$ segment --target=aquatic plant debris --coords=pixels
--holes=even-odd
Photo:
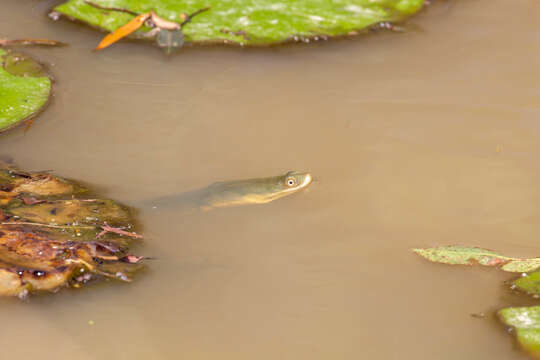
[[[146,14],[153,10],[162,19],[180,24],[184,21],[181,14],[190,14],[210,6],[210,10],[199,15],[186,26],[181,29],[187,41],[194,43],[225,43],[245,45],[264,45],[281,43],[291,41],[309,41],[323,39],[330,37],[351,35],[382,22],[398,22],[418,12],[424,4],[424,0],[290,0],[286,1],[264,0],[232,0],[228,1],[212,0],[92,0],[92,3],[105,7],[127,9],[135,14],[99,9],[90,5],[84,0],[69,0],[53,8],[53,18],[60,14],[74,20],[80,21],[109,32],[113,32],[131,21],[138,14]],[[144,38],[152,29],[143,25],[139,30],[133,33],[133,37]]]
[[[472,265],[476,263],[485,266],[499,266],[501,270],[508,272],[530,272],[540,268],[540,258],[535,258],[523,259],[504,256],[492,251],[475,247],[455,246],[445,246],[433,248],[421,249],[413,249],[414,252],[430,261],[440,263],[456,265]]]
[[[51,94],[52,85],[51,80],[42,66],[37,62],[28,56],[23,54],[0,48],[0,132],[5,131],[30,119],[42,110],[45,106]]]
[[[128,253],[128,248],[131,243],[142,236],[133,231],[134,220],[129,209],[109,199],[88,198],[86,189],[73,181],[58,177],[46,172],[25,172],[5,163],[0,163],[0,296],[15,296],[24,297],[33,292],[54,291],[66,286],[79,287],[93,280],[108,278],[129,282],[135,273],[143,268],[142,257]]]
[[[499,266],[501,270],[509,272],[519,272],[523,274],[512,282],[512,288],[520,290],[535,297],[540,296],[540,271],[536,271],[540,266],[540,258],[523,259],[504,256],[490,250],[474,247],[458,246],[454,245],[423,249],[412,249],[415,253],[433,262],[456,265],[470,265],[479,264],[485,266]],[[500,321],[514,330],[520,346],[535,358],[540,360],[540,305],[530,307],[511,307],[500,310],[498,314]]]
[[[26,39],[0,39],[0,46],[27,46],[31,45],[48,46],[66,46],[67,44],[59,41],[47,39],[39,38],[33,39],[30,38]]]
[[[513,328],[515,332],[518,341],[522,348],[524,349],[536,359],[540,359],[540,306],[533,306],[529,307],[512,307],[501,309],[498,313],[498,317],[504,324]]]
[[[185,14],[181,14],[181,17],[184,21],[180,24],[166,20],[160,17],[153,11],[142,14],[138,14],[126,9],[119,8],[103,7],[87,0],[85,0],[87,4],[101,10],[112,11],[116,11],[130,14],[135,16],[132,20],[109,34],[99,43],[95,50],[100,50],[109,46],[132,33],[138,29],[144,24],[153,28],[147,35],[156,37],[156,42],[158,46],[166,48],[169,54],[173,48],[180,48],[184,43],[184,36],[180,29],[185,25],[190,22],[193,17],[209,9],[208,7],[201,9],[190,15]]]

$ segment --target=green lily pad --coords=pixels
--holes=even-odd
[[[516,279],[512,282],[513,286],[518,289],[530,295],[536,296],[540,296],[540,271],[535,271],[537,272],[530,273]]]
[[[182,29],[188,42],[232,43],[251,45],[275,44],[295,40],[302,40],[348,35],[381,22],[396,22],[415,13],[422,8],[425,0],[291,0],[279,2],[272,0],[182,0],[94,0],[93,3],[103,7],[127,9],[140,14],[153,10],[162,18],[179,23],[183,23],[182,14],[191,14],[210,5],[210,10],[196,16]],[[84,0],[70,0],[54,8],[56,12],[110,32],[115,30],[132,19],[133,15],[120,12],[99,9],[87,4]],[[139,36],[150,29],[143,28],[134,35]]]
[[[523,348],[535,358],[540,359],[540,306],[534,306],[530,307],[512,307],[503,309],[498,312],[500,320],[506,325],[514,328],[518,341]]]
[[[34,60],[23,54],[10,52],[0,48],[0,132],[8,129],[30,118],[40,111],[45,105],[51,94],[51,80],[46,74],[42,66]]]
[[[472,265],[476,263],[486,266],[500,266],[500,269],[507,272],[530,272],[540,268],[540,258],[523,259],[504,256],[490,250],[473,247],[459,246],[444,246],[442,247],[423,249],[412,249],[415,253],[433,262],[456,265]]]

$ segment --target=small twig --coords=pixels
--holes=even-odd
[[[131,232],[125,231],[119,228],[112,227],[105,223],[105,224],[100,226],[103,230],[95,237],[99,238],[109,232],[127,236],[135,238],[142,238],[143,236],[138,234],[134,232]]]
[[[94,226],[67,225],[61,226],[63,225],[54,225],[37,223],[29,222],[2,222],[1,225],[26,225],[37,226],[53,228],[81,228],[92,229],[96,227]]]
[[[139,14],[133,11],[127,9],[121,8],[109,7],[105,7],[94,3],[87,0],[85,0],[85,3],[95,8],[103,10],[112,11],[123,12],[131,15],[138,16]]]
[[[21,45],[35,45],[58,46],[66,46],[67,44],[65,43],[53,40],[45,39],[18,39],[12,40],[4,39],[0,39],[0,46]]]
[[[207,11],[211,8],[209,5],[208,7],[200,9],[191,14],[187,15],[186,14],[186,19],[180,24],[180,28],[181,28],[188,23],[189,23],[194,16],[198,15],[203,12]]]
[[[104,256],[106,255],[99,256],[97,255],[93,257],[100,259],[100,260],[113,261],[117,261],[120,259],[116,256]]]
[[[43,203],[47,202],[47,200],[37,199],[34,197],[22,197],[24,204],[28,205],[32,205],[36,204]]]
[[[56,203],[75,202],[73,201],[86,202],[95,202],[99,200],[97,199],[76,199],[74,198],[70,200],[66,200],[62,199],[58,200],[49,200],[37,199],[34,197],[26,197],[22,196],[21,199],[26,205],[30,205],[42,203],[46,203],[51,204]]]

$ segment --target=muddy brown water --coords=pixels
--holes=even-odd
[[[540,94],[538,70],[540,63],[539,2],[534,0],[439,1],[411,21],[411,30],[403,34],[386,33],[347,40],[266,49],[190,48],[170,58],[148,45],[126,41],[98,54],[90,51],[103,34],[66,21],[52,22],[44,16],[52,2],[2,0],[0,15],[0,31],[3,38],[44,37],[70,42],[67,48],[26,50],[49,64],[56,79],[54,101],[25,135],[21,128],[1,136],[0,153],[13,156],[23,169],[47,170],[91,183],[111,197],[132,205],[146,198],[197,189],[216,181],[275,175],[290,169],[310,170],[318,180],[307,191],[267,204],[184,214],[143,209],[140,216],[147,239],[137,252],[154,256],[149,272],[130,285],[112,284],[32,298],[27,302],[0,300],[2,358],[37,359],[525,359],[493,315],[496,308],[531,302],[505,290],[501,282],[509,277],[495,270],[439,266],[419,259],[409,249],[457,243],[479,246],[518,256],[540,256]],[[472,318],[471,313],[486,313],[485,319]]]

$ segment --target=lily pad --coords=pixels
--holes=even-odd
[[[425,0],[291,0],[279,2],[272,0],[182,0],[96,0],[91,3],[104,7],[125,9],[140,14],[153,10],[161,17],[181,24],[184,20],[182,14],[191,14],[203,8],[210,7],[210,10],[198,15],[182,28],[187,41],[195,43],[232,43],[244,45],[261,45],[281,43],[289,41],[316,39],[328,37],[350,35],[378,23],[399,21],[419,11]],[[70,0],[54,8],[55,12],[86,23],[98,28],[111,32],[132,20],[135,16],[122,12],[99,9],[90,5],[84,0]],[[141,37],[150,28],[143,28],[135,33],[135,37]]]
[[[413,249],[414,252],[430,261],[440,263],[456,265],[472,265],[476,263],[486,266],[500,266],[500,269],[507,272],[530,272],[540,268],[540,258],[534,258],[524,259],[505,256],[489,250],[474,247],[458,246],[444,246],[442,247],[423,249]]]
[[[540,296],[540,271],[536,271],[525,275],[514,280],[512,283],[514,287],[530,295],[536,296]]]
[[[29,119],[39,112],[46,104],[51,94],[51,80],[46,74],[42,66],[34,60],[23,54],[0,49],[0,132],[13,127],[25,120]]]
[[[134,226],[134,219],[130,210],[112,200],[83,197],[75,198],[86,193],[85,189],[75,182],[57,177],[51,174],[26,172],[5,164],[0,166],[0,296],[26,296],[29,292],[44,291],[54,291],[63,286],[78,287],[91,280],[107,277],[129,282],[133,274],[142,268],[141,257],[131,255],[127,252],[132,240],[141,236],[130,231]]]
[[[498,312],[499,318],[505,325],[510,326],[515,329],[517,339],[521,346],[535,358],[540,360],[540,306],[533,306],[531,307],[512,307],[503,309]]]

